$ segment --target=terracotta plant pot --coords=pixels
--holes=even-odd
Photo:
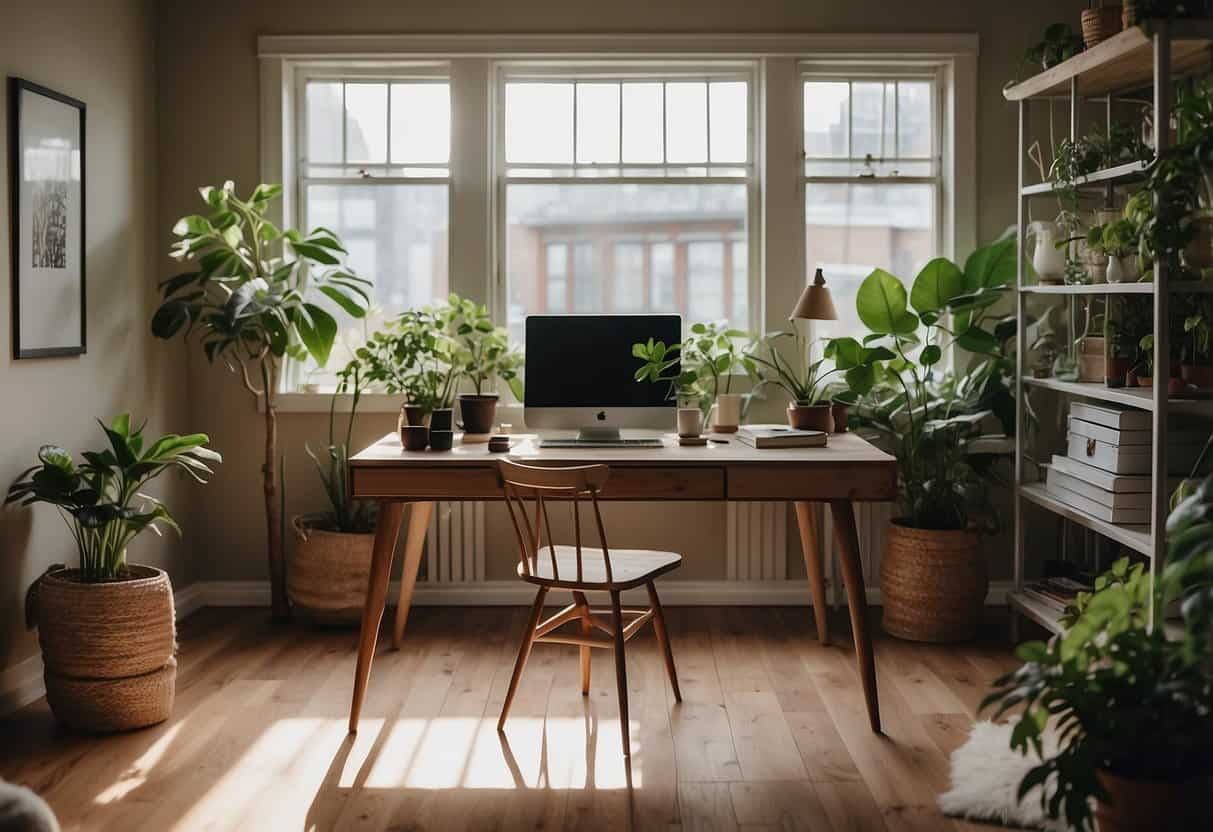
[[[498,398],[497,394],[481,395],[469,395],[460,395],[459,403],[462,420],[459,427],[469,434],[487,434],[492,432]]]
[[[740,423],[742,398],[740,394],[726,394],[722,393],[718,397],[712,413],[712,431],[719,433],[733,433],[738,430]]]
[[[988,589],[988,576],[977,530],[933,530],[912,528],[892,519],[887,527],[886,550],[881,565],[880,580],[883,608],[882,626],[889,635],[914,641],[943,643],[970,640],[977,634]]]
[[[406,404],[402,406],[400,416],[398,420],[398,427],[409,426],[416,426],[429,427],[432,414],[420,405]]]
[[[787,412],[788,423],[793,428],[801,430],[816,430],[828,433],[833,432],[832,406],[828,404],[808,405],[789,404]]]
[[[1114,356],[1108,358],[1106,362],[1105,377],[1105,383],[1108,388],[1118,388],[1126,385],[1126,377],[1130,368],[1130,358]]]
[[[1122,9],[1120,5],[1105,5],[1098,8],[1083,10],[1081,15],[1082,33],[1085,45],[1088,49],[1109,38],[1121,31],[1122,23]]]
[[[296,543],[287,574],[287,591],[293,607],[323,625],[348,626],[360,624],[369,577],[374,537],[374,533],[345,533],[309,528],[299,516],[292,521],[296,534]]]
[[[1096,776],[1109,797],[1108,801],[1096,800],[1095,811],[1098,832],[1185,832],[1205,827],[1205,822],[1201,822],[1203,799],[1209,787],[1209,776],[1199,776],[1177,783],[1126,778],[1104,770],[1096,770]]]
[[[1152,376],[1148,375],[1138,375],[1137,378],[1138,386],[1145,388],[1152,388],[1153,384]]]
[[[1202,390],[1208,390],[1213,389],[1213,365],[1193,365],[1183,364],[1181,367],[1181,379],[1186,383]]]
[[[833,432],[838,433],[844,433],[848,431],[849,403],[832,403],[831,415],[833,423]]]
[[[1125,379],[1125,387],[1138,387],[1139,385],[1140,378],[1136,369],[1131,369],[1126,372]]]
[[[1079,382],[1100,382],[1106,379],[1105,338],[1096,336],[1088,336],[1082,339],[1078,358]]]
[[[81,583],[78,569],[53,568],[38,580],[32,598],[42,651],[48,703],[57,719],[75,729],[91,732],[125,731],[163,722],[171,713],[175,691],[176,664],[175,617],[171,584],[166,573],[156,568],[131,564],[126,567],[127,579],[98,583]]]
[[[1200,269],[1213,268],[1213,217],[1197,217],[1192,222],[1194,235],[1183,250],[1183,261],[1189,268]]]
[[[1121,17],[1122,29],[1126,30],[1135,26],[1140,22],[1139,11],[1139,0],[1122,0],[1122,12]]]

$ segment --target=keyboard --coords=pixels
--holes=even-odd
[[[607,448],[660,448],[664,447],[662,440],[657,437],[645,438],[599,439],[561,438],[541,438],[538,446],[542,449],[546,448],[555,449],[575,449],[582,448],[586,449]]]

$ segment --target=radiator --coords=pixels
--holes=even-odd
[[[786,502],[728,502],[726,512],[726,576],[728,580],[782,580],[787,578],[788,534],[788,511]]]
[[[483,502],[454,502],[438,501],[435,506],[427,534],[426,581],[430,584],[444,584],[485,581],[485,522]]]
[[[865,585],[870,590],[879,588],[880,561],[884,551],[887,522],[895,515],[896,503],[854,503],[855,514]],[[824,520],[820,525],[823,549],[829,583],[830,603],[838,604],[842,598],[840,581],[833,579],[838,573],[838,549],[830,510],[823,510]]]

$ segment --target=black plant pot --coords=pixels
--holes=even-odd
[[[494,393],[489,395],[460,395],[459,400],[462,422],[459,426],[466,434],[486,434],[491,432],[495,419],[495,414],[498,398]]]
[[[431,412],[430,425],[431,431],[449,431],[453,429],[453,408],[437,408]]]

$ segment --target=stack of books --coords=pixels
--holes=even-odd
[[[819,447],[827,445],[828,436],[824,431],[794,429],[785,425],[773,424],[757,424],[755,425],[745,425],[739,428],[737,435],[738,440],[757,449]]]
[[[1093,588],[1090,584],[1064,577],[1054,577],[1039,580],[1026,584],[1023,591],[1024,595],[1046,606],[1051,610],[1059,614],[1065,611],[1066,607],[1073,602],[1079,592],[1092,592]]]

